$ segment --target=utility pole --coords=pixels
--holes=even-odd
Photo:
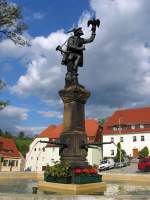
[[[120,156],[120,169],[121,167],[121,152],[122,154],[121,149],[121,139],[120,141],[120,150],[119,148]],[[121,117],[119,117],[119,135],[121,135],[121,125],[120,121]]]

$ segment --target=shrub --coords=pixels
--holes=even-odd
[[[47,165],[45,172],[45,175],[49,175],[55,177],[67,177],[71,176],[71,166],[66,162],[57,162],[55,165],[51,166]]]
[[[144,148],[139,151],[139,157],[146,158],[144,157],[148,157],[149,154],[149,150],[147,146],[144,147]]]
[[[120,161],[120,150],[121,152],[121,161],[122,161],[126,160],[123,158],[127,155],[126,154],[125,150],[121,149],[121,145],[120,141],[117,145],[117,153],[114,159],[116,163],[117,162]]]

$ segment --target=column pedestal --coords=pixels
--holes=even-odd
[[[87,166],[88,164],[86,160],[87,153],[88,149],[83,145],[87,144],[87,137],[85,131],[85,115],[84,106],[87,100],[90,95],[90,92],[88,91],[83,87],[76,85],[75,86],[71,86],[59,91],[59,94],[63,101],[64,105],[64,119],[63,124],[64,128],[62,133],[60,137],[60,142],[68,144],[66,145],[68,146],[64,148],[64,147],[60,148],[60,158],[62,161],[66,161],[70,163],[73,166]]]

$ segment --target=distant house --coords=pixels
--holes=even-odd
[[[0,137],[0,171],[20,171],[21,155],[17,148],[15,143],[13,139],[8,138],[4,138]]]
[[[54,126],[55,125],[50,125],[50,126],[38,135],[35,139],[30,146],[29,152],[27,153],[26,158],[26,165],[25,169],[27,170],[36,171],[40,171],[44,170],[47,164],[52,165],[55,161],[59,161],[60,160],[59,153],[59,148],[53,145],[49,145],[42,143],[39,142],[40,140],[45,141],[59,141],[60,135],[62,133],[63,127],[62,125]],[[92,119],[88,119],[85,123],[86,130],[88,142],[90,143],[94,142],[98,142],[102,140],[102,128],[99,124],[98,121]],[[88,154],[87,159],[90,164],[99,164],[101,157],[101,149],[88,149]]]
[[[108,142],[112,141],[116,144],[121,141],[121,147],[126,151],[127,155],[134,157],[134,158],[138,156],[139,149],[140,150],[146,146],[150,149],[150,107],[142,107],[144,108],[123,109],[118,110],[112,114],[113,115],[109,117],[105,123],[103,131],[103,140],[104,142]],[[116,154],[117,149],[115,145],[111,144],[112,145],[104,145],[103,150],[103,156],[106,157],[114,157]]]

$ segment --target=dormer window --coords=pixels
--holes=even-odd
[[[131,125],[131,129],[135,129],[135,125]]]
[[[144,125],[142,124],[140,124],[140,128],[143,129],[144,127]]]

